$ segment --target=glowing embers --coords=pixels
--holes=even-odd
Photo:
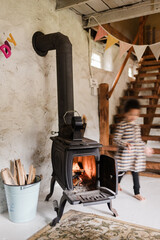
[[[81,157],[74,157],[73,161],[72,174],[74,190],[76,187],[77,191],[79,189],[88,190],[95,189],[96,185],[96,166],[95,157],[93,156],[85,156]]]

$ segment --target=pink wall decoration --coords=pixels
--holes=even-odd
[[[6,58],[9,58],[11,55],[11,47],[9,43],[10,42],[16,46],[16,43],[11,33],[10,33],[8,38],[7,39],[4,43],[4,44],[0,46],[0,49]]]
[[[0,46],[0,49],[6,58],[9,58],[11,55],[11,51],[9,47],[6,45],[4,44]],[[6,51],[7,49],[7,53]]]

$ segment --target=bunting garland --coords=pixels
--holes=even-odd
[[[119,55],[120,59],[132,46],[131,44],[124,42],[120,41],[120,46]]]
[[[148,46],[149,46],[154,55],[157,61],[159,59],[160,53],[160,42],[154,44],[148,45],[136,45],[127,43],[118,39],[113,36],[108,32],[97,22],[99,25],[98,30],[96,35],[95,40],[96,41],[100,39],[105,36],[109,36],[107,37],[107,41],[105,49],[106,50],[115,44],[119,42],[119,46],[120,46],[119,51],[119,55],[120,59],[131,47],[133,47],[138,60],[139,62],[147,47]]]
[[[160,42],[155,44],[150,45],[150,48],[152,52],[157,60],[158,61],[160,54]]]
[[[96,41],[102,38],[103,37],[108,35],[108,33],[100,26],[99,25],[98,30],[95,38],[95,42]]]
[[[106,50],[113,45],[119,41],[119,40],[115,38],[111,35],[109,35],[108,34],[107,41],[105,49]]]
[[[137,45],[133,45],[133,47],[135,51],[138,61],[139,62],[147,47],[147,45],[143,45],[139,46]]]

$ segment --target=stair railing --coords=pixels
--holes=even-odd
[[[118,82],[126,64],[130,56],[132,51],[133,51],[133,47],[131,47],[117,75],[114,81],[110,91],[109,90],[109,85],[106,83],[100,84],[99,87],[99,118],[100,136],[100,142],[103,146],[101,150],[101,154],[107,154],[109,155],[108,151],[109,141],[109,99],[112,95],[115,88]],[[140,35],[141,33],[142,35],[143,28],[146,22],[147,18],[147,16],[142,18],[141,19],[138,31],[136,36],[133,42],[133,44],[136,44]]]
[[[130,56],[132,51],[133,51],[133,47],[131,47],[127,54],[127,55],[117,75],[114,81],[110,91],[109,91],[107,95],[107,99],[109,99],[112,95],[115,88],[118,82],[123,71]],[[147,17],[144,17],[139,26],[139,28],[136,36],[132,44],[136,44],[140,35],[141,35],[143,27],[144,27],[145,23],[146,23]]]

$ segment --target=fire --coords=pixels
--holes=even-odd
[[[75,172],[79,170],[80,170],[80,168],[78,164],[79,163],[73,163],[73,169],[72,167],[73,172]]]
[[[94,181],[95,178],[96,180],[96,166],[95,157],[93,156],[86,156],[82,157],[75,157],[73,161],[72,174],[73,178],[73,182],[74,186],[84,185],[85,184],[89,184]]]
[[[90,179],[93,179],[91,178],[96,177],[96,167],[95,160],[94,156],[87,156],[89,157],[84,157],[82,161],[83,167],[84,168],[86,173]]]

